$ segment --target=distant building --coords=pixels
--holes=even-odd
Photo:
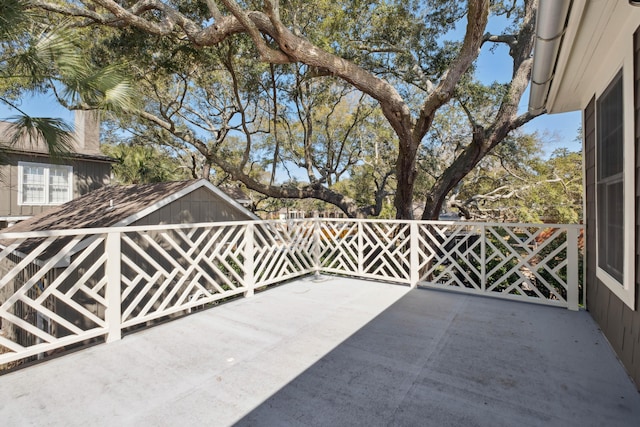
[[[39,214],[53,207],[64,203],[110,183],[112,159],[101,154],[99,138],[99,121],[96,112],[86,111],[77,111],[75,121],[75,139],[74,152],[64,159],[53,161],[48,152],[47,147],[42,139],[32,141],[27,137],[8,147],[6,164],[0,165],[0,229]],[[6,146],[10,122],[0,122],[0,143]]]
[[[278,211],[274,219],[285,220],[294,219],[317,218],[346,218],[346,214],[338,209],[312,210],[307,211],[307,210],[292,208],[282,208],[278,210]]]

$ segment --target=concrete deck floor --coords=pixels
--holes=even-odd
[[[344,278],[332,278],[317,282],[305,279],[131,335],[118,342],[100,345],[0,377],[0,425],[119,426],[229,425],[300,426],[477,426],[640,426],[640,396],[588,313],[493,299]]]

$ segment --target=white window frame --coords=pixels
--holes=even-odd
[[[73,177],[73,167],[68,165],[61,165],[40,163],[28,162],[19,162],[18,163],[18,206],[56,206],[67,202],[71,200],[73,196],[73,190],[74,186]],[[44,168],[44,186],[45,190],[44,195],[44,202],[23,202],[24,174],[24,167],[39,167]],[[68,181],[67,196],[65,201],[53,203],[49,202],[50,197],[50,181],[49,183],[50,172],[52,168],[66,170],[68,175]]]
[[[622,73],[623,109],[623,195],[624,211],[623,274],[622,283],[600,268],[598,226],[595,231],[596,239],[595,249],[596,253],[596,276],[607,288],[630,308],[635,311],[635,172],[634,115],[633,96],[634,92],[633,71],[633,35],[624,34],[624,48],[622,52],[627,54],[608,63],[613,64],[618,64],[618,66],[610,68],[606,75],[599,73],[598,78],[600,85],[596,93],[595,119],[595,178],[597,183],[599,158],[597,150],[599,134],[598,123],[598,101],[621,70]],[[597,220],[598,200],[597,188],[595,192],[596,204],[596,222]]]

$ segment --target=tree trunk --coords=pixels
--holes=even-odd
[[[471,143],[454,161],[436,181],[426,196],[426,200],[422,218],[424,220],[437,220],[441,211],[444,202],[449,192],[473,169],[489,150],[484,148],[484,136],[476,132]]]
[[[416,173],[416,169],[417,145],[411,139],[408,141],[399,141],[399,151],[396,166],[396,173],[397,185],[394,203],[396,208],[396,219],[413,219],[413,195]]]

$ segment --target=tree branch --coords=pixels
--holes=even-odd
[[[488,32],[484,34],[482,41],[483,44],[487,42],[500,43],[507,44],[510,48],[514,48],[517,44],[517,40],[518,40],[516,35],[507,34],[497,35],[493,35]]]

